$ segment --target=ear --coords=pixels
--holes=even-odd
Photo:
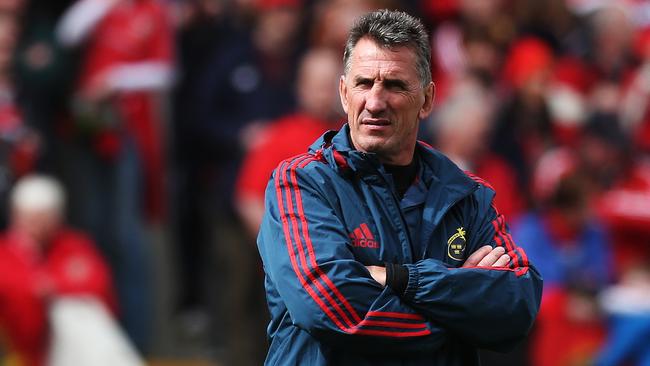
[[[345,75],[341,75],[339,82],[339,92],[341,103],[343,109],[346,114],[348,113],[348,100],[347,102],[348,95],[348,91],[346,83]]]
[[[425,96],[425,100],[419,112],[418,116],[420,119],[424,119],[429,116],[432,111],[433,107],[433,103],[435,95],[435,86],[433,82],[430,82],[424,91]]]

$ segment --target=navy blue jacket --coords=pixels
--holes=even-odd
[[[415,148],[420,160],[420,171],[416,182],[401,201],[395,195],[392,180],[374,155],[354,150],[349,140],[349,129],[346,124],[340,131],[330,131],[313,144],[308,153],[283,161],[275,171],[266,191],[266,212],[258,239],[258,248],[264,264],[267,299],[272,319],[268,328],[270,347],[266,365],[474,365],[479,363],[477,348],[507,350],[526,336],[538,311],[543,281],[522,250],[514,244],[502,216],[493,205],[494,191],[480,178],[468,176],[440,153],[421,143]],[[471,253],[485,244],[504,246],[512,259],[507,268],[458,268]],[[404,293],[398,294],[374,281],[365,266],[401,263],[408,269],[408,285]]]

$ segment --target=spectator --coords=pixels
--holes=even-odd
[[[600,79],[615,82],[623,82],[631,70],[632,62],[632,48],[633,25],[629,8],[625,6],[624,2],[615,1],[611,2],[603,2],[594,12],[591,18],[590,28],[593,38],[589,56],[598,74]]]
[[[455,3],[458,13],[457,17],[441,23],[434,28],[432,36],[432,46],[434,70],[436,83],[436,98],[437,102],[443,102],[457,80],[463,78],[466,73],[474,73],[480,76],[486,84],[492,87],[504,57],[503,52],[515,34],[512,18],[506,11],[506,2],[502,0],[474,1],[460,0],[462,1],[445,1],[449,3]],[[444,2],[424,2],[432,10]]]
[[[115,273],[116,285],[126,331],[140,350],[146,350],[150,340],[152,315],[151,248],[144,232],[146,219],[161,221],[164,214],[164,187],[163,124],[158,97],[169,87],[172,80],[172,45],[171,30],[164,7],[155,0],[80,0],[65,13],[57,31],[62,42],[70,47],[84,45],[84,54],[79,81],[75,91],[73,106],[76,140],[70,142],[67,171],[70,187],[75,193],[71,201],[72,218],[95,236]]]
[[[557,61],[554,67],[552,79],[545,92],[545,100],[548,106],[551,120],[554,141],[559,145],[575,147],[579,140],[580,133],[586,123],[590,106],[587,101],[587,96],[596,80],[588,64],[575,57],[563,57]]]
[[[614,260],[612,264],[615,276],[620,279],[628,268],[635,267],[650,260],[650,165],[643,159],[634,154],[630,137],[623,132],[616,115],[593,115],[584,131],[579,150],[581,165],[589,175],[589,179],[598,195],[594,203],[595,211],[608,226],[612,233]]]
[[[435,138],[435,146],[463,170],[469,171],[483,178],[492,184],[499,193],[495,198],[495,204],[506,217],[514,219],[523,210],[523,202],[514,171],[501,157],[489,151],[489,137],[495,105],[494,101],[480,84],[478,80],[467,77],[467,79],[456,84],[453,90],[446,100],[439,108],[435,119],[431,125]]]
[[[11,221],[9,229],[0,237],[0,332],[7,335],[10,350],[16,354],[21,365],[30,366],[44,365],[49,341],[49,334],[47,314],[49,300],[64,295],[81,295],[94,297],[115,312],[116,307],[109,270],[103,259],[96,251],[93,243],[88,237],[64,226],[64,192],[57,180],[44,176],[28,176],[18,181],[11,194]]]
[[[201,50],[200,58],[210,57],[201,61],[202,69],[192,71],[188,74],[196,79],[196,83],[184,91],[190,97],[186,104],[178,104],[188,115],[177,115],[178,145],[178,174],[177,178],[178,224],[176,236],[181,283],[177,309],[179,313],[200,311],[219,302],[208,294],[213,291],[213,284],[205,277],[222,275],[208,272],[212,268],[227,266],[214,263],[211,249],[214,243],[218,250],[244,238],[244,232],[238,222],[232,200],[236,176],[245,150],[255,140],[262,126],[269,121],[293,110],[295,103],[293,90],[294,72],[301,49],[299,42],[302,8],[302,2],[297,0],[256,0],[244,2],[258,10],[251,27],[244,27],[231,21],[220,26],[224,37],[215,36],[215,42],[206,50]],[[247,4],[238,4],[230,13],[247,13]]]
[[[535,173],[536,198],[540,201],[540,209],[525,215],[513,227],[513,237],[524,245],[531,260],[536,262],[544,279],[544,289],[541,308],[531,342],[531,362],[536,366],[568,365],[586,363],[594,357],[602,343],[605,330],[599,314],[595,296],[611,279],[611,258],[608,236],[599,222],[591,216],[588,210],[590,189],[584,177],[577,172],[575,158],[569,150],[550,151],[541,158]]]
[[[549,83],[554,57],[551,48],[540,40],[535,38],[527,37],[517,41],[510,49],[503,70],[504,81],[512,88],[512,95],[501,105],[497,115],[492,137],[492,149],[508,161],[515,170],[517,175],[517,180],[521,187],[528,187],[531,168],[543,153],[553,145],[553,140],[549,110],[544,98],[544,94]],[[524,193],[529,201],[528,193]]]
[[[340,114],[337,93],[337,78],[342,72],[342,66],[339,58],[333,51],[326,49],[314,49],[307,52],[303,58],[298,72],[297,93],[299,106],[296,112],[282,117],[267,126],[258,141],[247,155],[242,166],[237,182],[236,205],[252,238],[256,237],[264,210],[264,193],[271,173],[283,159],[305,152],[309,144],[329,129],[340,128]]]

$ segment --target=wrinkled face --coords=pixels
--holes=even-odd
[[[411,162],[416,143],[419,120],[429,115],[432,108],[433,94],[433,83],[423,87],[416,68],[416,54],[411,48],[405,47],[383,48],[370,39],[362,38],[353,49],[348,73],[341,78],[339,87],[341,100],[344,110],[347,114],[352,142],[358,151],[376,153],[383,163],[398,165],[406,165]]]

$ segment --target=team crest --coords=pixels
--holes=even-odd
[[[448,256],[453,259],[457,261],[462,261],[464,258],[464,254],[466,247],[466,237],[465,239],[466,232],[462,227],[455,229],[458,231],[448,239]]]

